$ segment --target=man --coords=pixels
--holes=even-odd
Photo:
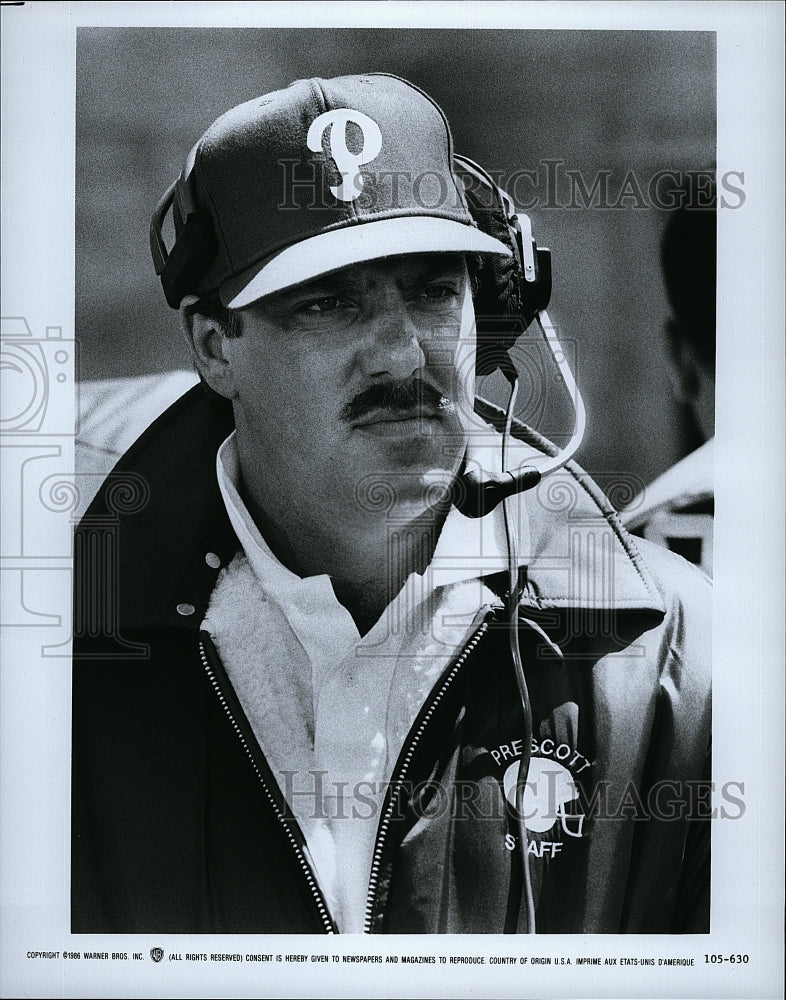
[[[667,546],[712,575],[714,511],[714,431],[716,320],[716,193],[714,184],[710,190],[701,192],[701,204],[692,204],[687,199],[670,216],[664,231],[661,248],[661,262],[666,289],[672,313],[665,330],[674,396],[682,408],[696,448],[655,480],[621,512],[621,520],[631,532]]]
[[[72,925],[76,932],[664,932],[708,929],[709,839],[699,796],[709,745],[708,603],[704,578],[666,551],[639,553],[587,476],[571,465],[547,478],[542,491],[524,491],[561,462],[556,448],[518,424],[509,442],[503,413],[475,399],[475,375],[499,367],[514,381],[506,349],[543,301],[548,260],[516,236],[501,199],[470,165],[462,184],[445,116],[425,93],[395,76],[370,75],[297,83],[228,111],[203,135],[154,216],[151,246],[170,306],[177,307],[202,382],[157,420],[112,473],[78,531],[74,683]],[[160,230],[172,201],[177,241],[167,252]]]

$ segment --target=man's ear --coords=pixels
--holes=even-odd
[[[676,321],[672,320],[667,325],[667,333],[669,340],[669,369],[673,395],[678,402],[689,409],[699,433],[705,441],[714,435],[715,421],[715,383],[714,368],[701,359],[693,345],[684,335]]]
[[[179,316],[181,328],[191,351],[194,362],[200,375],[210,388],[226,398],[231,399],[236,395],[232,370],[224,354],[224,333],[218,321],[201,313],[192,311],[193,305],[199,301],[196,296],[188,295],[182,299],[179,310]]]
[[[671,318],[666,324],[666,334],[669,351],[668,356],[669,378],[673,396],[680,405],[687,406],[692,406],[695,401],[698,390],[697,363],[694,353],[690,348],[678,322]]]

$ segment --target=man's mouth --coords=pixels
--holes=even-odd
[[[403,434],[417,431],[418,427],[427,432],[437,424],[454,413],[455,407],[452,401],[427,382],[417,377],[399,382],[375,384],[358,394],[343,410],[341,416],[353,429],[389,428],[394,432]]]
[[[432,424],[444,416],[444,411],[430,407],[417,406],[402,408],[385,408],[372,411],[353,423],[352,427],[359,428],[372,427],[382,424],[402,425],[417,424]]]

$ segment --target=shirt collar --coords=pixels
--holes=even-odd
[[[467,518],[453,506],[448,514],[430,563],[424,575],[429,579],[429,590],[459,582],[481,578],[503,572],[509,566],[501,505],[483,518]],[[332,588],[328,575],[301,578],[284,566],[269,547],[251,516],[239,492],[240,468],[235,431],[224,442],[217,453],[216,468],[219,487],[230,521],[256,577],[269,592],[277,594],[279,600],[284,601],[293,596],[305,583],[315,589]],[[513,502],[511,516],[514,528],[517,532],[520,563],[524,562],[529,549],[529,521],[525,505]]]
[[[625,531],[602,491],[581,468],[572,463],[546,478],[537,488],[514,496],[509,503],[512,526],[517,538],[518,564],[527,566],[527,585],[520,602],[535,609],[580,608],[591,610],[636,609],[664,613],[663,599],[632,538]],[[508,568],[502,505],[482,518],[468,518],[451,508],[426,574],[428,591],[454,583],[498,574]],[[239,462],[234,432],[222,444],[217,457],[218,482],[228,516],[259,582],[283,600],[299,591],[304,581],[282,565],[261,536],[238,492]],[[471,438],[467,459],[487,469],[500,469],[499,434],[489,427]],[[530,432],[531,440],[513,441],[509,468],[516,469],[543,453],[538,436]],[[328,575],[306,578],[306,583],[326,600],[334,596]]]

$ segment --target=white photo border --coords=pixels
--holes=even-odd
[[[2,293],[5,339],[17,340],[25,322],[36,357],[67,378],[49,381],[45,421],[33,437],[4,431],[2,457],[2,615],[0,693],[0,993],[4,996],[389,996],[776,997],[782,989],[783,859],[784,586],[783,7],[775,3],[285,3],[30,3],[2,6]],[[710,936],[389,938],[233,937],[71,936],[69,928],[70,723],[70,523],[57,516],[57,495],[31,503],[23,488],[34,460],[56,457],[64,471],[73,467],[74,391],[74,110],[76,30],[94,26],[480,27],[715,31],[718,62],[718,171],[744,172],[745,206],[719,215],[716,498],[715,540],[713,773],[716,783],[743,781],[746,812],[739,821],[714,824],[712,930]],[[187,952],[305,954],[303,963],[174,962],[167,956]],[[558,959],[582,955],[652,957],[656,966],[566,967]],[[344,963],[343,955],[435,955],[434,965]],[[68,961],[66,951],[128,953],[129,961]],[[694,957],[695,967],[659,966],[663,957]],[[704,955],[749,955],[748,962],[705,962]],[[455,955],[487,957],[484,966],[450,964]],[[489,956],[515,956],[516,966],[489,966]],[[32,413],[45,404],[35,397],[20,402]],[[163,962],[150,959],[153,947],[163,948]],[[536,957],[551,957],[552,965],[532,964]]]

